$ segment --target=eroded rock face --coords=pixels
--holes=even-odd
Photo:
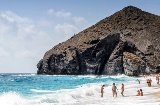
[[[38,69],[37,74],[62,75],[60,74],[67,75],[81,75],[85,74],[108,75],[114,75],[123,73],[127,75],[132,75],[136,76],[140,74],[152,73],[159,72],[160,56],[160,17],[143,11],[137,8],[132,6],[128,6],[109,17],[102,20],[96,24],[81,32],[71,38],[65,42],[59,44],[54,47],[50,50],[46,52],[43,59],[38,62],[37,67]]]
[[[129,75],[133,76],[131,75],[136,75],[136,76],[140,74],[144,74],[148,72],[144,70],[146,70],[146,65],[144,61],[140,58],[133,54],[128,52],[124,52],[123,55],[124,55],[123,58],[123,65],[125,74]]]

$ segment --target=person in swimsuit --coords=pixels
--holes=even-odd
[[[159,84],[159,80],[160,80],[158,75],[156,76],[157,84]]]
[[[150,77],[149,82],[149,87],[151,87],[151,86],[152,81]]]
[[[160,83],[159,80],[160,82],[160,77],[158,76],[157,80],[157,84],[160,84]]]
[[[122,82],[121,93],[123,97],[124,95],[123,96],[124,89],[124,84]]]
[[[140,96],[143,96],[143,92],[141,88],[140,91]]]
[[[101,97],[103,97],[104,90],[104,86],[106,85],[102,85],[101,90]]]
[[[148,88],[150,85],[150,81],[151,80],[147,79]]]
[[[115,83],[114,82],[112,88],[113,98],[115,94],[117,98],[117,91],[115,90],[118,90],[116,86],[115,87]]]
[[[140,80],[138,78],[137,80],[140,85]]]
[[[138,89],[137,94],[136,96],[140,96],[140,91]]]

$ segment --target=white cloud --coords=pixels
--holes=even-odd
[[[88,23],[86,22],[88,21],[84,19],[86,18],[79,16],[75,16],[69,12],[65,12],[64,10],[58,11],[52,10],[54,9],[49,9],[47,12],[49,15],[59,17],[66,19],[67,17],[67,20],[61,20],[66,22],[64,23],[68,23],[66,21],[74,23],[76,25],[80,25]]]
[[[46,12],[50,15],[54,15],[55,13],[56,12],[52,9],[50,9]]]
[[[51,36],[52,32],[47,32],[47,31],[40,28],[39,27],[36,23],[38,23],[39,22],[35,22],[31,19],[23,17],[21,17],[14,13],[10,11],[2,11],[4,12],[0,12],[0,54],[1,58],[0,63],[4,65],[8,65],[8,62],[12,63],[8,69],[8,71],[6,69],[8,68],[5,66],[1,66],[0,68],[0,73],[1,72],[11,72],[10,68],[12,71],[16,72],[22,68],[23,68],[23,72],[29,72],[30,70],[27,71],[25,68],[31,68],[33,72],[34,70],[35,73],[37,69],[36,67],[36,63],[42,58],[45,52],[46,51],[50,49],[54,45],[54,41],[52,39],[53,37]],[[35,64],[30,64],[34,62]],[[23,65],[24,67],[20,66]],[[1,70],[5,70],[3,71],[1,71]],[[14,61],[14,65],[13,63]]]
[[[66,18],[71,16],[71,14],[72,13],[63,11],[60,11],[56,12],[56,14],[57,17],[62,17]]]
[[[64,34],[64,40],[68,39],[69,38],[73,35],[75,35],[73,34],[78,32],[78,29],[73,25],[66,23],[62,24],[59,24],[55,26],[55,31],[57,31],[57,32],[62,34],[63,36]]]
[[[73,17],[74,22],[79,25],[79,24],[83,24],[88,22],[82,17]]]
[[[16,22],[22,22],[31,21],[29,19],[20,17],[14,13],[10,11],[5,11],[1,13],[0,16],[1,18],[6,20],[11,23]]]
[[[16,52],[15,56],[18,58],[33,57],[34,57],[34,56],[33,52],[26,50],[22,50],[24,51],[20,51]]]
[[[43,27],[51,27],[53,25],[50,23],[53,23],[46,20],[42,20],[38,22],[38,26],[39,25]]]
[[[70,12],[66,12],[63,10],[59,11],[55,11],[52,9],[50,9],[46,12],[50,15],[54,15],[54,16],[66,18],[71,16],[71,13]]]
[[[56,20],[49,19],[48,17],[40,20],[34,20],[29,18],[23,17],[20,16],[10,11],[1,11],[0,14],[0,58],[1,56],[0,64],[4,65],[0,67],[0,72],[20,72],[17,70],[21,70],[23,67],[23,71],[19,71],[22,72],[28,72],[32,71],[36,72],[37,69],[36,66],[39,60],[42,59],[45,52],[52,48],[55,45],[69,38],[76,33],[80,31],[83,27],[83,25],[78,25],[86,22],[84,18],[82,17],[76,16],[72,16],[71,12],[59,11],[55,11],[51,9],[49,11],[48,9],[48,14],[58,17],[62,17],[61,18],[60,22],[55,19]]]
[[[8,56],[10,54],[8,52],[1,48],[0,49],[0,56]]]
[[[57,25],[55,26],[54,27],[55,32],[57,32],[57,33],[62,35],[63,37],[63,41],[69,38],[75,34],[75,33],[80,32],[78,31],[83,29],[80,29],[84,26],[83,25],[87,24],[87,20],[84,20],[86,19],[80,16],[75,16],[69,12],[67,12],[63,10],[59,11],[55,11],[54,9],[49,9],[47,12],[48,14],[54,16],[59,17],[63,17]]]
[[[4,25],[0,24],[0,35],[3,35],[6,31],[7,33],[7,31],[9,27],[4,24],[2,24]]]

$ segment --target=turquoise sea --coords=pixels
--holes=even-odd
[[[78,76],[69,76],[71,75],[63,76],[57,75],[53,76],[47,75],[41,75],[31,74],[27,73],[29,74],[0,74],[0,105],[91,105],[92,102],[89,101],[93,100],[101,100],[100,95],[100,86],[104,84],[106,89],[108,88],[107,92],[110,92],[109,88],[111,87],[113,83],[116,83],[116,85],[121,85],[121,83],[124,83],[131,84],[136,81],[136,78],[123,75],[115,76],[95,76],[91,75],[83,76],[82,75]],[[102,100],[102,105],[104,104]],[[112,97],[111,95],[108,97]]]

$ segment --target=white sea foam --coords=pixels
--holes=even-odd
[[[56,91],[48,90],[43,90],[31,89],[32,92],[43,93],[52,93]]]
[[[33,76],[37,75],[33,73],[31,74],[16,74],[11,76],[17,76],[21,77],[26,76]]]
[[[0,104],[3,105],[21,105],[19,104],[23,105],[21,104],[26,105],[28,104],[24,104],[28,101],[26,99],[21,97],[19,94],[12,92],[7,92],[9,93],[5,93],[1,95],[0,96]]]
[[[37,93],[42,93],[37,95],[25,96],[25,97],[20,94],[13,92],[4,93],[0,95],[0,105],[160,105],[160,102],[156,102],[158,99],[155,97],[151,95],[151,93],[160,91],[156,88],[157,86],[155,78],[152,78],[153,82],[152,87],[147,87],[146,80],[146,79],[142,77],[140,78],[136,78],[139,79],[141,82],[141,84],[137,84],[139,83],[135,80],[137,79],[129,78],[132,79],[133,79],[133,81],[125,82],[124,81],[125,89],[124,93],[125,97],[122,97],[120,93],[121,83],[116,83],[116,84],[118,88],[119,89],[117,98],[113,98],[112,95],[111,89],[112,87],[112,83],[106,83],[102,82],[100,83],[96,83],[81,85],[73,89],[63,89],[54,91],[50,90],[45,90],[31,89],[31,91]],[[103,84],[107,84],[104,89],[104,96],[102,99],[100,96],[100,88]],[[137,92],[140,88],[143,89],[144,95],[145,96],[136,96]],[[105,77],[105,76],[102,78],[115,78],[115,76]],[[118,75],[116,78],[120,78]],[[121,76],[127,78],[129,77],[123,76]],[[94,77],[93,75],[91,78]]]

